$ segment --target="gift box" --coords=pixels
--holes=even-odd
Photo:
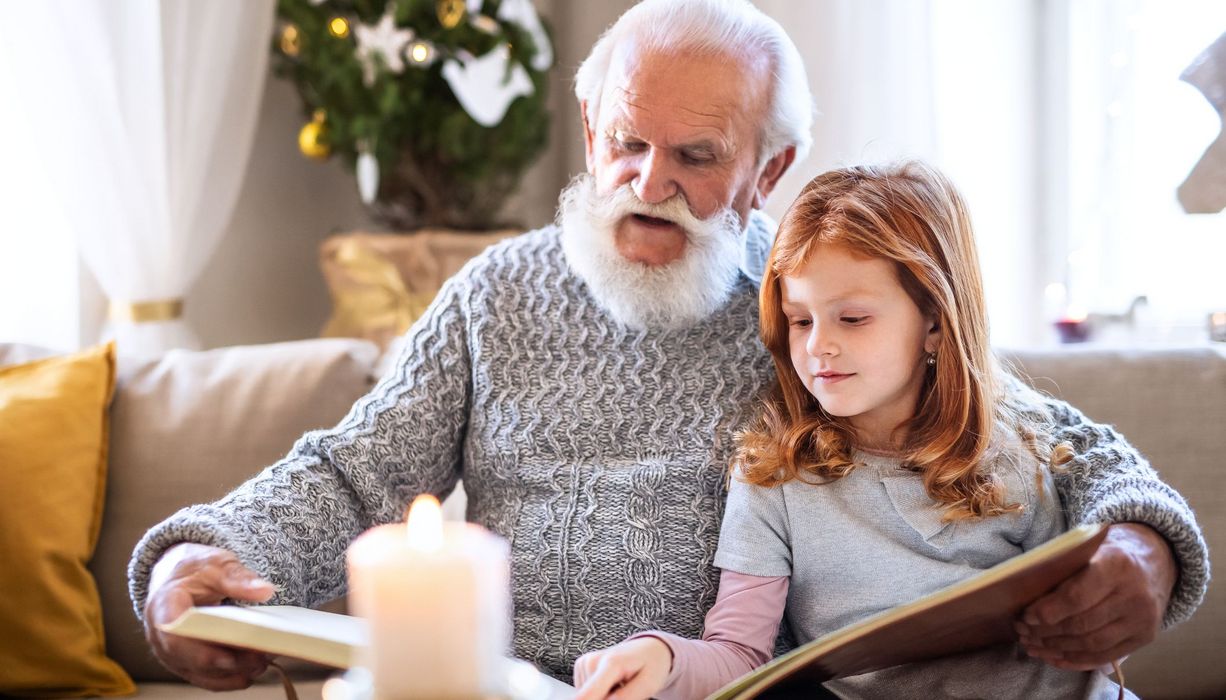
[[[471,232],[442,229],[424,229],[409,233],[381,233],[353,232],[330,236],[321,245],[320,256],[321,268],[333,301],[332,315],[321,332],[324,337],[353,337],[371,340],[385,348],[398,336],[404,333],[424,312],[446,279],[458,272],[463,265],[490,245],[521,232],[514,230]]]

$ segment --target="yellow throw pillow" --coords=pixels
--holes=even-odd
[[[0,369],[0,657],[0,694],[39,697],[113,696],[135,693],[135,687],[125,671],[106,656],[100,603],[95,583],[85,567],[96,546],[104,502],[108,439],[108,407],[116,379],[113,343],[73,354]]]

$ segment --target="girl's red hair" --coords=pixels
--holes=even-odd
[[[780,278],[797,273],[817,244],[837,244],[859,254],[894,262],[899,282],[924,315],[934,319],[941,331],[935,365],[927,371],[915,416],[899,427],[905,432],[904,459],[907,467],[922,472],[926,490],[933,499],[947,507],[946,519],[989,516],[1019,508],[1005,502],[1003,488],[994,474],[978,469],[998,421],[1016,429],[1035,447],[1042,426],[1019,410],[1004,396],[1004,374],[990,350],[988,320],[977,253],[967,207],[950,181],[938,171],[915,161],[887,167],[860,166],[828,172],[810,181],[784,216],[763,277],[760,295],[761,338],[773,356],[779,380],[758,421],[738,437],[737,461],[743,480],[763,486],[775,485],[810,474],[822,480],[838,479],[853,468],[854,431],[847,419],[827,414],[797,376],[791,363],[787,320],[781,310]]]

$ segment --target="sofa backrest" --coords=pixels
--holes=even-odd
[[[1197,516],[1212,554],[1226,551],[1226,427],[1226,346],[1181,350],[1122,350],[1068,349],[1009,353],[1037,388],[1067,401],[1095,421],[1111,424],[1148,458],[1161,477],[1187,499]],[[1212,581],[1203,605],[1189,621],[1163,633],[1155,643],[1132,656],[1124,666],[1127,686],[1143,698],[1226,697],[1226,585]]]
[[[303,431],[334,425],[370,386],[378,349],[366,341],[329,339],[194,352],[172,352],[157,360],[121,362],[112,418],[107,500],[99,545],[91,566],[102,598],[108,653],[139,681],[173,679],[150,654],[128,599],[126,566],[135,543],[146,529],[185,505],[216,499],[284,455]],[[1220,482],[1226,446],[1226,346],[1189,350],[1120,350],[1068,349],[1005,353],[1037,388],[1068,401],[1094,420],[1114,425],[1189,502],[1196,513],[1212,553],[1226,551],[1226,487]],[[1211,584],[1204,603],[1193,619],[1163,634],[1157,642],[1131,657],[1125,666],[1127,685],[1144,698],[1226,697],[1226,666],[1219,662],[1226,650],[1226,586]],[[52,353],[34,348],[0,345],[0,365],[35,359]],[[462,495],[452,500],[462,510]]]
[[[283,456],[305,431],[334,426],[371,386],[371,372],[379,351],[367,341],[327,339],[230,348],[197,352],[173,351],[156,360],[120,363],[119,379],[111,411],[111,443],[106,503],[99,544],[91,565],[102,601],[108,653],[138,681],[176,679],[152,657],[128,597],[126,568],[135,544],[147,529],[185,505],[215,500]]]

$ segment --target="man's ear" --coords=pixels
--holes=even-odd
[[[790,146],[768,160],[759,176],[754,195],[753,208],[762,209],[765,205],[766,200],[775,187],[782,176],[792,164],[795,158],[796,152],[795,146]]]
[[[580,100],[581,116],[584,134],[585,148],[585,157],[586,167],[589,174],[594,174],[594,133],[591,121],[588,112],[588,100]]]
[[[774,156],[764,165],[763,170],[758,176],[758,185],[754,190],[754,207],[757,211],[766,206],[766,198],[775,190],[775,186],[792,165],[792,161],[796,161],[796,146],[788,146]]]

